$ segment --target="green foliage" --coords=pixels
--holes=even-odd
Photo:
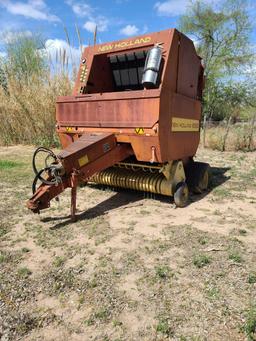
[[[205,70],[206,81],[203,102],[204,114],[208,119],[221,120],[231,116],[235,118],[239,116],[242,108],[249,105],[247,99],[251,97],[251,87],[247,87],[247,82],[234,82],[234,76],[239,78],[252,59],[252,54],[250,50],[249,38],[251,30],[251,25],[248,14],[248,5],[247,1],[237,0],[226,0],[217,6],[203,1],[194,1],[189,8],[187,14],[183,15],[180,20],[180,30],[185,33],[190,35],[195,40],[198,54],[202,57]]]
[[[4,59],[3,61],[0,57],[0,88],[1,86],[6,93],[7,91],[7,79],[6,74],[4,70]]]
[[[44,43],[39,35],[29,36],[24,35],[26,34],[11,34],[9,39],[7,39],[6,45],[7,57],[6,68],[6,72],[10,75],[15,78],[16,81],[24,83],[27,83],[34,79],[36,75],[37,76],[41,77],[47,68],[46,60],[45,56],[43,52]]]
[[[210,4],[202,1],[197,1],[193,2],[188,11],[189,12],[180,18],[180,30],[193,36],[198,43],[198,53],[204,59],[205,71],[206,76],[215,79],[219,76],[223,76],[227,72],[233,72],[235,68],[240,69],[241,65],[245,64],[250,60],[251,56],[249,46],[249,35],[251,31],[251,26],[247,10],[248,1],[240,0],[225,0],[221,4],[219,9]]]
[[[233,121],[239,118],[242,110],[250,105],[250,100],[254,97],[250,90],[246,82],[225,82],[211,79],[213,80],[208,81],[206,90],[207,94],[207,98],[205,95],[203,102],[204,106],[204,111],[206,114],[208,119],[220,120],[224,120],[226,118],[232,117]]]
[[[207,265],[211,262],[211,260],[209,256],[204,254],[198,254],[193,257],[193,263],[196,267],[201,268]]]

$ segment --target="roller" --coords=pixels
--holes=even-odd
[[[169,196],[173,196],[172,186],[172,182],[166,179],[164,175],[158,172],[157,173],[153,173],[149,171],[145,171],[138,169],[134,171],[134,170],[116,167],[112,167],[108,169],[100,172],[99,172],[93,176],[90,180],[90,182],[105,185],[140,191],[149,192]]]

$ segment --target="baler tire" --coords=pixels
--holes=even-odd
[[[201,175],[200,173],[200,178],[198,184],[193,190],[194,193],[197,194],[201,194],[207,190],[209,185],[209,171],[207,167],[202,173]]]
[[[189,194],[189,190],[187,185],[185,182],[181,182],[177,184],[174,194],[174,202],[178,208],[179,207],[182,208],[186,206],[188,202]]]

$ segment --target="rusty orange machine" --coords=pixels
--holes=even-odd
[[[74,219],[76,208],[76,195],[77,187],[80,182],[92,182],[119,187],[151,192],[174,197],[174,203],[181,208],[186,205],[189,193],[188,187],[200,193],[208,187],[208,164],[193,161],[193,159],[198,147],[200,136],[201,102],[204,76],[200,57],[196,53],[193,43],[189,38],[175,29],[162,31],[124,40],[86,47],[83,53],[72,96],[58,97],[56,105],[56,127],[63,149],[57,156],[48,149],[40,147],[36,150],[33,160],[33,167],[36,175],[33,185],[33,195],[26,205],[35,213],[50,206],[50,201],[64,191],[67,187],[71,187],[71,214]],[[39,171],[36,166],[36,155],[41,152],[46,153],[45,167]],[[42,183],[37,187],[38,180]]]

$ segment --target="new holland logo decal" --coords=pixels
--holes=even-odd
[[[101,52],[112,51],[110,50],[117,49],[131,47],[131,46],[145,44],[149,43],[151,41],[151,37],[149,35],[148,37],[140,38],[138,38],[134,40],[125,41],[117,42],[113,44],[111,44],[99,46],[98,51]]]

